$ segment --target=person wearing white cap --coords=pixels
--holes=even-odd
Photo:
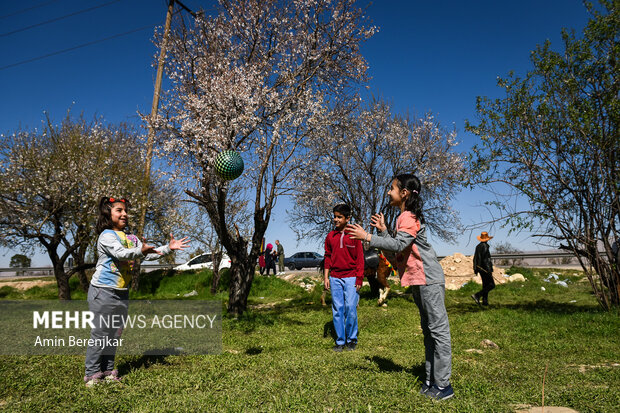
[[[492,275],[493,271],[490,249],[488,245],[488,241],[493,238],[487,232],[483,232],[477,238],[480,242],[476,247],[473,261],[474,273],[480,275],[482,280],[482,290],[472,295],[473,300],[479,305],[488,306],[488,293],[495,288],[494,280]]]

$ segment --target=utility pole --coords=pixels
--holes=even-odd
[[[155,131],[152,125],[156,118],[158,113],[158,109],[165,58],[175,0],[169,0],[163,36],[158,63],[153,100],[148,128],[147,148],[145,170],[141,207],[137,231],[139,236],[143,235],[144,231],[148,197],[150,182],[150,178],[153,148],[155,135]]]
[[[145,167],[140,206],[138,225],[136,229],[138,237],[142,238],[144,232],[150,183],[150,178],[153,148],[155,135],[155,131],[153,124],[157,116],[165,58],[175,0],[169,0],[167,11],[163,37],[158,62],[154,93],[150,117],[148,124],[147,150]],[[135,292],[139,286],[139,277],[141,269],[140,263],[136,262],[132,276],[132,288]]]
[[[169,0],[168,5],[164,30],[158,62],[158,66],[155,83],[154,93],[148,129],[147,148],[142,197],[140,204],[139,218],[136,230],[138,236],[141,237],[144,235],[150,180],[152,157],[155,135],[155,131],[153,125],[158,113],[159,101],[165,60],[172,17],[175,4],[177,4],[196,18],[196,14],[178,0]],[[136,291],[139,285],[140,264],[136,263],[132,277],[132,288]]]

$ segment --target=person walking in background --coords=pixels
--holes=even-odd
[[[362,286],[364,267],[364,257],[362,243],[358,240],[354,240],[344,231],[351,218],[351,207],[346,204],[338,204],[333,209],[333,220],[335,229],[328,234],[325,241],[324,282],[324,288],[332,292],[332,309],[334,329],[337,337],[333,350],[339,352],[345,350],[356,350],[358,336],[357,306],[359,299],[359,290]]]
[[[480,275],[482,280],[482,290],[472,295],[473,300],[479,305],[488,306],[488,293],[495,288],[495,283],[492,275],[493,271],[493,267],[491,257],[488,241],[493,238],[487,232],[483,232],[477,238],[480,242],[476,247],[473,261],[474,273]]]
[[[270,270],[271,269],[273,269],[273,274],[275,277],[276,273],[276,268],[274,258],[273,245],[270,243],[268,243],[264,252],[266,271],[266,276],[269,276]]]
[[[284,259],[285,257],[284,253],[284,249],[282,245],[278,240],[275,241],[277,247],[278,267],[279,270],[278,275],[284,275],[285,273]]]

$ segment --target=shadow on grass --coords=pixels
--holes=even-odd
[[[574,303],[561,303],[544,299],[539,300],[523,302],[518,303],[504,304],[498,301],[494,302],[490,301],[489,307],[481,308],[472,301],[471,305],[466,300],[463,303],[448,305],[448,314],[463,314],[507,309],[531,312],[543,312],[560,314],[593,313],[597,313],[603,311],[598,305],[581,305]]]
[[[505,305],[499,304],[501,308],[515,309],[515,310],[539,312],[541,311],[545,312],[563,314],[571,314],[587,312],[590,313],[594,313],[603,312],[603,309],[597,305],[579,305],[575,303],[560,303],[544,299],[533,302],[528,302],[513,304],[509,304]]]
[[[323,331],[323,338],[327,338],[328,334],[336,342],[337,336],[334,325],[333,320],[326,323],[325,323]]]
[[[130,371],[140,369],[147,369],[154,365],[159,364],[169,364],[166,359],[167,356],[163,355],[142,355],[135,358],[118,363],[118,369],[120,375],[127,375]]]
[[[263,347],[261,346],[256,346],[246,349],[245,353],[248,355],[257,355],[263,352]]]
[[[224,318],[232,321],[229,325],[230,328],[242,331],[247,334],[251,333],[261,326],[270,326],[277,323],[281,324],[301,326],[308,324],[288,315],[291,314],[299,314],[300,310],[303,312],[324,312],[329,311],[331,315],[331,306],[321,306],[320,300],[315,299],[316,297],[308,295],[304,295],[287,301],[278,302],[263,308],[250,308],[237,318],[224,314]]]
[[[425,375],[425,364],[420,363],[409,368],[405,368],[405,367],[395,363],[390,359],[384,357],[378,356],[367,357],[365,359],[377,365],[377,366],[381,372],[390,373],[406,372],[407,373],[417,377],[421,382]]]

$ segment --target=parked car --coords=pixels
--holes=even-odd
[[[303,268],[315,268],[320,266],[323,256],[317,253],[313,252],[297,252],[284,260],[284,265],[291,270],[299,270]]]
[[[212,254],[210,253],[204,253],[189,260],[189,261],[174,268],[174,270],[183,271],[193,270],[208,269],[213,269]],[[220,262],[219,269],[220,270],[231,267],[231,260],[226,254],[222,254]]]

